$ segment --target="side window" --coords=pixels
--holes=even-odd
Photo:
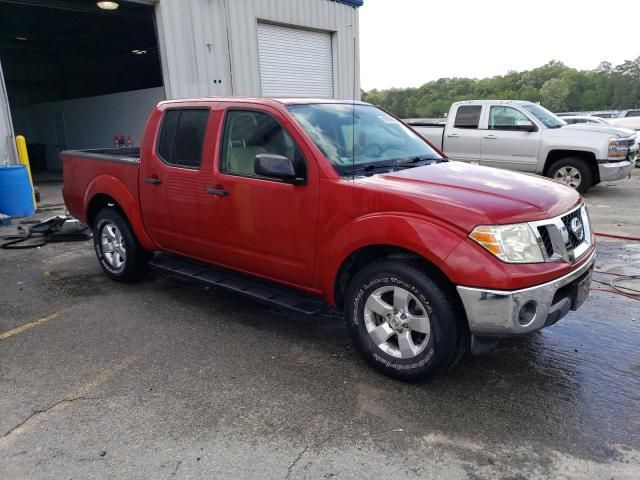
[[[640,117],[640,110],[632,110],[634,111],[629,111],[626,116],[629,117]]]
[[[522,121],[529,121],[528,117],[518,110],[512,107],[504,106],[492,106],[490,109],[488,130],[516,130],[517,122]]]
[[[245,176],[256,176],[254,169],[254,160],[257,155],[266,153],[284,156],[292,160],[297,177],[306,178],[306,162],[300,150],[290,136],[276,120],[268,114],[256,111],[236,110],[230,110],[226,115],[220,168],[222,172]]]
[[[482,105],[469,105],[467,106],[460,106],[457,111],[454,126],[456,128],[477,129],[478,127],[482,109]]]
[[[158,143],[157,152],[163,161],[169,164],[188,167],[200,167],[203,145],[209,113],[209,109],[172,109],[165,112]]]

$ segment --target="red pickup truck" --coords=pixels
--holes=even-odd
[[[588,293],[595,256],[595,243],[585,205],[576,191],[545,179],[448,160],[437,149],[408,126],[382,110],[365,103],[327,100],[213,98],[162,102],[151,113],[140,149],[67,151],[63,153],[65,201],[70,212],[92,227],[98,260],[109,278],[126,283],[140,279],[150,267],[230,290],[279,307],[309,314],[321,313],[327,306],[343,312],[351,337],[367,361],[382,372],[404,380],[424,379],[452,365],[469,346],[475,354],[489,349],[504,337],[529,333],[552,324],[581,305]]]

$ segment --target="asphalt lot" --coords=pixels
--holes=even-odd
[[[423,385],[408,385],[388,379],[369,369],[352,349],[341,320],[333,317],[312,318],[283,314],[240,297],[156,274],[133,286],[111,282],[101,273],[90,242],[51,244],[36,250],[0,252],[0,432],[0,479],[180,478],[470,478],[595,478],[638,479],[640,472],[640,306],[637,300],[594,289],[586,304],[554,326],[530,336],[508,342],[487,355],[465,358],[456,370]],[[640,172],[638,168],[631,181],[596,187],[586,195],[595,231],[639,235]],[[598,271],[640,274],[640,242],[601,241],[597,267]],[[44,185],[44,193],[55,205],[58,185]],[[610,278],[601,272],[594,277],[604,282]]]

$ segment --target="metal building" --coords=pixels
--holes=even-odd
[[[171,98],[196,95],[307,96],[350,98],[359,93],[357,42],[358,36],[358,16],[356,6],[362,4],[362,0],[190,0],[161,0],[156,8],[159,41],[167,96]]]
[[[163,99],[206,96],[307,96],[333,98],[359,98],[358,11],[364,0],[146,0],[103,2],[79,0],[0,0],[0,64],[3,74],[0,79],[0,163],[16,162],[14,134],[24,134],[30,144],[45,152],[42,168],[59,169],[58,152],[67,148],[110,147],[121,133],[138,145],[147,114],[154,103]]]

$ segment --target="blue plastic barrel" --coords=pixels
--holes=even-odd
[[[12,166],[0,167],[0,212],[13,217],[21,217],[33,215],[35,211],[32,188],[29,179],[28,173],[24,165],[10,165]]]

